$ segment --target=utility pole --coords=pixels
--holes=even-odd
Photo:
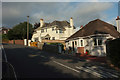
[[[27,16],[27,46],[28,46],[29,34],[29,16]]]

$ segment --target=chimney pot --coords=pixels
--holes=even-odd
[[[80,28],[83,28],[83,26],[82,24]]]
[[[120,20],[119,16],[118,15],[116,20]]]

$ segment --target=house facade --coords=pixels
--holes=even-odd
[[[0,33],[5,34],[7,34],[10,29],[11,28],[4,27],[0,27]]]
[[[85,26],[72,35],[68,38],[66,40],[66,47],[68,51],[70,47],[72,48],[72,52],[74,53],[78,53],[85,54],[86,51],[89,51],[90,53],[90,55],[97,56],[106,56],[106,42],[109,40],[117,38],[120,38],[120,32],[117,31],[119,31],[118,29],[120,28],[120,24],[119,27],[117,24],[117,29],[116,31],[116,27],[99,19],[95,19],[97,20],[94,20],[85,25]],[[116,20],[118,23],[119,25],[120,20],[119,16]]]
[[[44,20],[42,19],[40,19],[40,27],[39,27],[36,29],[35,30],[32,37],[32,41],[40,41],[41,42],[43,40],[65,40],[72,35],[75,31],[75,27],[73,23],[73,18],[70,18],[70,23],[67,21],[56,21],[56,20],[50,23],[44,23]]]

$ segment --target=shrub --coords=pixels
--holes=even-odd
[[[86,50],[86,55],[89,55],[90,54],[89,50]]]
[[[120,69],[120,38],[113,40],[108,42],[106,48],[107,46],[107,58],[111,63],[117,67],[119,67]]]
[[[49,45],[61,45],[62,47],[62,51],[64,51],[64,45],[61,43],[46,43]]]

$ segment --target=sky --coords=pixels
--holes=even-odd
[[[46,2],[51,0],[44,0],[44,2],[41,1],[43,0],[33,0],[35,1],[37,2],[33,2],[30,0],[31,2],[29,2],[26,0],[20,2],[16,0],[9,0],[9,3],[8,0],[4,0],[3,2],[2,0],[2,26],[8,27],[12,27],[20,23],[21,22],[27,21],[27,17],[29,14],[30,18],[29,19],[31,24],[34,24],[36,22],[38,23],[42,17],[43,20],[44,18],[44,22],[53,22],[55,20],[61,21],[65,20],[69,22],[70,17],[73,17],[73,19],[75,27],[79,28],[81,25],[85,25],[89,22],[93,20],[98,19],[98,18],[111,24],[115,25],[115,20],[118,15],[118,0],[114,0],[114,3],[113,0],[94,0],[84,0],[84,2],[79,0],[79,2],[75,0],[64,0],[67,2],[61,2],[58,0],[57,1],[53,0],[51,1],[53,2]],[[27,2],[24,2],[25,1]]]

